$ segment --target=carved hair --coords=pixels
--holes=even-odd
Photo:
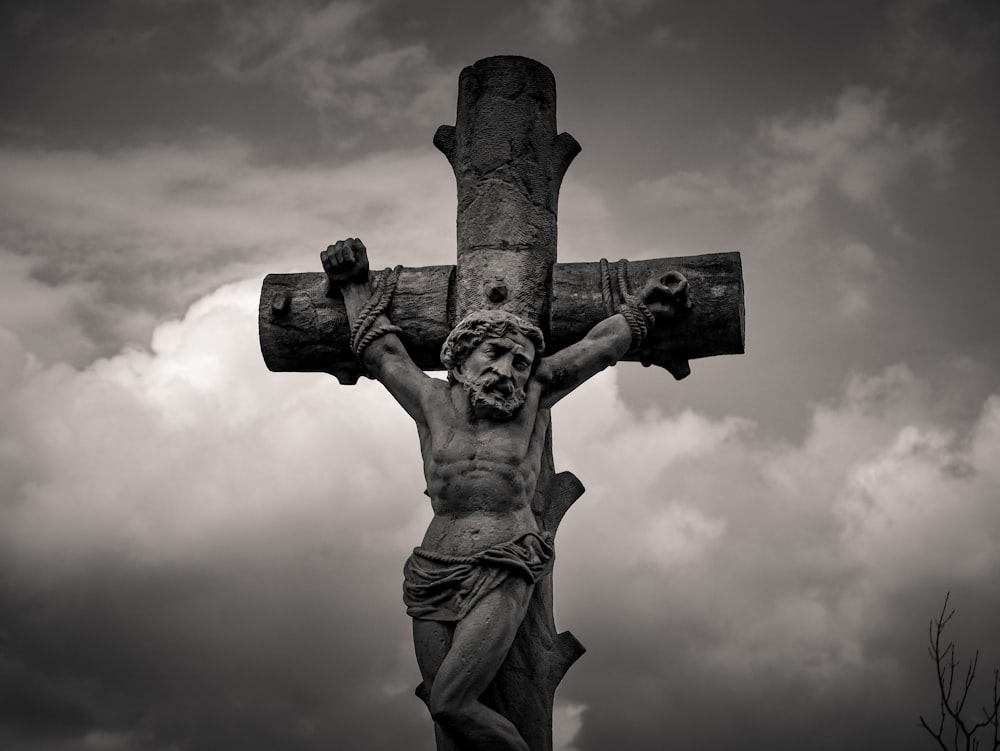
[[[476,347],[486,339],[503,337],[512,331],[525,337],[534,345],[535,351],[534,365],[544,350],[544,338],[540,329],[528,321],[505,310],[481,310],[469,314],[458,323],[451,332],[442,347],[440,358],[443,365],[450,373],[461,365]]]

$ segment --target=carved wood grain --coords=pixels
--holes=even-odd
[[[688,360],[725,354],[741,354],[744,350],[744,294],[740,253],[724,253],[633,261],[629,265],[630,288],[637,293],[648,279],[676,269],[688,277],[692,309],[686,319],[656,328],[641,351],[630,352],[624,360],[641,361],[667,368],[679,358]],[[271,371],[329,372],[345,384],[355,383],[363,371],[349,348],[349,327],[342,299],[336,291],[328,297],[326,277],[323,273],[270,274],[263,281],[259,312],[260,345],[265,362]],[[389,316],[403,331],[401,338],[412,358],[423,370],[440,370],[439,351],[454,321],[454,266],[403,268]],[[601,265],[596,262],[559,264],[554,267],[550,332],[547,355],[580,340],[606,313],[601,291]]]

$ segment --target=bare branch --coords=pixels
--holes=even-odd
[[[943,741],[941,728],[936,732],[930,727],[922,716],[920,718],[920,723],[923,727],[937,742],[937,743],[943,751],[950,751]],[[943,717],[942,722],[943,724]]]
[[[979,649],[968,664],[962,684],[960,695],[954,698],[956,669],[961,667],[954,642],[949,641],[942,650],[942,636],[945,628],[955,613],[954,609],[948,610],[950,591],[946,596],[940,613],[936,620],[931,620],[928,629],[928,655],[934,661],[939,694],[939,715],[936,729],[921,715],[920,724],[943,751],[978,751],[982,745],[978,732],[991,727],[993,731],[991,751],[1000,751],[1000,670],[994,670],[992,707],[981,706],[983,719],[970,725],[971,719],[963,716],[978,667]],[[944,739],[949,720],[952,748],[948,747]]]

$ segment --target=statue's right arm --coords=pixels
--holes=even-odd
[[[434,392],[434,387],[442,382],[429,377],[413,362],[396,333],[387,333],[371,341],[361,354],[362,363],[370,374],[381,382],[408,414],[420,425],[426,425],[427,405]],[[349,239],[330,246],[320,256],[329,279],[341,289],[349,323],[353,331],[361,311],[370,298],[372,291],[369,279],[366,250],[360,240]],[[373,323],[372,330],[391,326],[391,322],[385,314],[380,314]]]

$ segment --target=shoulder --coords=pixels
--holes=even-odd
[[[545,358],[540,361],[532,378],[532,382],[536,384],[542,394],[562,388],[571,380],[571,374],[564,363],[558,360],[553,361],[553,358]]]
[[[440,378],[428,376],[421,385],[421,401],[427,420],[432,421],[443,419],[449,419],[454,410],[452,392],[453,388],[461,388],[461,384],[455,384]]]
[[[448,400],[452,383],[437,377],[428,376],[421,382],[421,394],[424,399],[433,402],[439,400]]]
[[[549,358],[541,358],[536,366],[535,370],[531,378],[531,382],[538,384],[544,389],[552,380],[553,367]]]

